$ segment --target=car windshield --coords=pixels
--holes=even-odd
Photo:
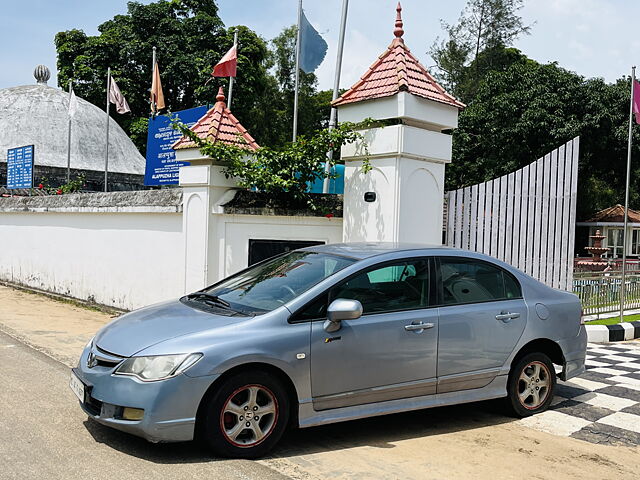
[[[247,314],[260,314],[271,311],[293,299],[328,277],[354,263],[355,259],[351,258],[309,251],[295,251],[262,263],[234,277],[224,281],[204,291],[227,303],[231,309]]]

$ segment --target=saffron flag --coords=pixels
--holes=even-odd
[[[316,70],[323,61],[327,51],[328,46],[325,40],[309,22],[306,17],[303,10],[301,17],[300,32],[300,68],[306,73],[310,73]]]
[[[71,93],[69,99],[68,110],[68,114],[70,118],[74,117],[77,111],[78,107],[77,97],[76,97],[75,93],[72,88]]]
[[[640,83],[635,79],[633,87],[633,112],[635,116],[636,123],[640,125]]]
[[[237,47],[235,44],[222,58],[215,66],[211,75],[214,77],[236,77],[237,67]]]
[[[160,110],[165,108],[165,104],[161,82],[160,77],[159,67],[157,61],[154,66],[154,70],[152,80],[152,85],[150,94],[151,110],[151,114],[155,114]]]
[[[116,105],[116,109],[118,113],[122,114],[127,113],[131,111],[127,102],[113,78],[111,78],[110,84],[109,97],[109,101]]]

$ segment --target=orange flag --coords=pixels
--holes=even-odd
[[[160,78],[160,74],[159,69],[157,61],[154,66],[154,70],[152,80],[152,85],[150,94],[151,110],[151,114],[155,114],[160,110],[165,108],[165,104],[161,82]]]

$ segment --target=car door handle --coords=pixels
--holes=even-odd
[[[435,325],[432,323],[423,323],[422,322],[415,324],[405,325],[404,328],[407,331],[415,331],[429,329],[433,328]]]
[[[506,323],[513,319],[518,318],[520,317],[520,313],[514,312],[515,313],[507,312],[501,312],[501,313],[495,316],[496,320],[502,321]]]

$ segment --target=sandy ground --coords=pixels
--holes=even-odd
[[[640,447],[633,448],[598,445],[566,437],[556,436],[528,428],[516,421],[502,415],[497,402],[484,402],[476,404],[434,409],[294,431],[287,435],[271,457],[258,462],[261,466],[295,479],[501,479],[527,478],[532,479],[637,479],[640,462]],[[0,286],[0,330],[67,365],[74,365],[83,346],[103,324],[110,320],[110,316],[21,291]],[[191,451],[186,447],[175,449],[144,444],[159,458],[155,462],[170,464],[181,462],[174,453]],[[122,442],[123,434],[95,425],[99,435]],[[191,464],[201,462],[205,473],[205,464],[211,461],[206,456],[188,459]],[[0,478],[27,478],[19,475],[7,477],[3,466]],[[236,478],[255,478],[240,471]],[[132,446],[131,456],[137,456]]]
[[[53,300],[45,296],[11,288],[0,286],[0,330],[58,360],[69,366],[75,366],[84,347],[100,328],[111,320],[113,316],[105,313],[88,309],[68,303]]]

